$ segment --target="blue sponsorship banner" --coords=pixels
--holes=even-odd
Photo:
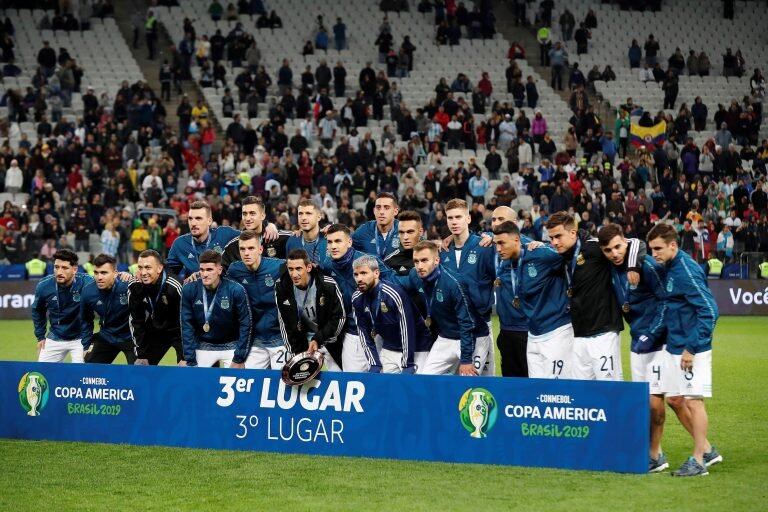
[[[318,379],[299,387],[284,386],[277,371],[7,362],[0,362],[0,438],[75,441],[259,451],[562,468],[646,473],[649,438],[649,409],[648,384],[642,383],[523,379],[480,377],[371,375],[322,372]]]

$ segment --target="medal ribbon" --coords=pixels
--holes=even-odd
[[[164,288],[165,282],[166,284],[167,275],[164,270],[162,273],[162,278],[158,292],[154,300],[150,297],[148,297],[150,305],[151,312],[151,316],[154,317],[155,307],[158,302]]]
[[[215,299],[217,295],[218,291],[218,286],[214,294],[209,307],[207,297],[207,291],[204,285],[202,294],[204,314],[205,323],[210,325],[209,321],[212,310],[215,303]]]
[[[574,253],[569,264],[566,268],[566,275],[568,288],[572,290],[573,274],[574,274],[581,248],[581,242],[577,238],[577,241]]]

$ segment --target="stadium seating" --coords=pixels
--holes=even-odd
[[[679,48],[687,59],[689,49],[707,52],[712,66],[709,77],[688,76],[686,72],[679,77],[679,93],[675,108],[686,102],[689,108],[697,96],[701,96],[711,112],[706,132],[695,136],[696,145],[701,145],[715,129],[711,116],[719,103],[727,106],[733,99],[739,100],[750,93],[749,79],[754,68],[766,68],[768,61],[763,45],[755,35],[760,34],[768,19],[768,7],[762,2],[739,2],[733,20],[722,19],[722,2],[715,0],[702,0],[695,2],[684,0],[664,0],[660,12],[620,10],[617,5],[594,0],[558,0],[553,15],[554,40],[560,40],[559,15],[567,7],[579,23],[591,8],[596,14],[598,26],[591,31],[588,54],[576,55],[576,43],[572,40],[567,43],[571,63],[578,62],[585,75],[595,64],[602,70],[605,65],[610,65],[618,78],[613,82],[595,82],[595,88],[612,106],[617,107],[631,96],[636,103],[654,112],[662,109],[664,94],[659,83],[653,82],[644,83],[639,80],[639,69],[630,69],[627,53],[632,39],[636,39],[642,48],[649,34],[653,34],[660,46],[658,60],[666,70],[666,60]],[[746,62],[745,77],[724,77],[722,71],[722,56],[727,49],[741,50]],[[760,135],[761,140],[768,134],[764,127]]]

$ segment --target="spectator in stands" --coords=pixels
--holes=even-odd
[[[50,77],[53,73],[55,69],[57,59],[55,50],[51,48],[48,41],[43,41],[43,47],[39,51],[37,57],[37,62],[40,66],[46,77]]]
[[[659,43],[652,34],[649,35],[644,45],[645,55],[645,63],[650,66],[654,66],[657,62],[657,57],[659,49]]]
[[[333,27],[334,38],[335,46],[336,50],[340,51],[346,48],[346,26],[340,17],[337,16],[336,23]]]
[[[710,73],[711,66],[709,57],[707,55],[703,50],[698,57],[698,71],[700,76],[708,76]]]
[[[673,109],[679,92],[679,85],[677,76],[673,70],[669,70],[665,79],[662,85],[662,89],[664,92],[664,109]]]
[[[568,79],[568,88],[572,90],[585,86],[587,82],[586,78],[584,78],[584,75],[579,68],[579,62],[574,62],[571,68],[571,73]]]
[[[472,177],[468,180],[468,186],[470,195],[473,199],[473,203],[484,204],[485,200],[485,196],[489,188],[489,182],[482,174],[481,170],[477,169]]]
[[[567,52],[563,47],[561,43],[557,42],[553,48],[548,53],[549,57],[548,60],[551,64],[551,84],[552,88],[562,91],[563,90],[562,81],[562,75],[568,56]]]
[[[211,18],[215,23],[221,20],[224,10],[223,6],[221,4],[218,0],[213,0],[208,9],[208,13],[210,14]]]
[[[586,54],[588,49],[588,42],[591,37],[591,34],[583,22],[579,27],[576,31],[574,35],[574,39],[577,45],[577,55]]]
[[[562,13],[559,18],[559,24],[561,28],[562,38],[564,42],[570,41],[572,36],[575,25],[575,17],[567,7]]]
[[[733,140],[732,132],[728,128],[728,123],[722,122],[719,130],[715,132],[714,137],[715,143],[723,148],[727,148]]]
[[[644,83],[655,81],[654,75],[652,70],[647,63],[643,67],[639,72],[639,80]]]
[[[5,175],[5,192],[14,194],[21,191],[24,181],[23,173],[18,164],[18,160],[12,159]]]
[[[102,251],[103,253],[113,257],[117,257],[118,249],[120,242],[120,236],[115,227],[116,220],[113,222],[107,222],[105,225],[101,235]]]
[[[226,17],[227,21],[237,21],[239,16],[238,10],[234,4],[230,2],[227,6],[226,11]]]
[[[698,75],[699,71],[699,58],[694,50],[689,50],[689,54],[686,65],[688,72],[690,76]]]
[[[514,40],[511,44],[509,49],[507,53],[507,58],[511,61],[519,59],[525,59],[525,50],[521,44]]]
[[[765,80],[760,69],[755,67],[753,74],[750,79],[750,86],[751,94],[757,97],[762,99],[765,94]]]
[[[731,48],[727,48],[725,53],[722,58],[723,60],[723,75],[727,77],[736,75],[736,71],[738,64],[736,56],[732,52]]]
[[[630,68],[634,69],[640,67],[642,56],[642,51],[636,39],[633,39],[631,43],[630,47],[628,51],[628,56]]]
[[[283,28],[283,23],[281,19],[277,14],[275,10],[272,10],[270,14],[269,21],[269,27],[273,29],[279,28]]]
[[[694,129],[699,132],[705,130],[707,117],[708,117],[708,110],[701,97],[697,96],[694,101],[694,103],[691,108],[691,115],[693,119],[694,123]]]

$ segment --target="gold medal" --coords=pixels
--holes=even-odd
[[[427,328],[430,328],[432,324],[432,320],[430,316],[428,316],[425,320],[425,324]]]
[[[300,333],[302,330],[302,325],[300,321],[297,325],[297,329]]]
[[[210,331],[210,325],[207,321],[203,326],[203,330],[206,334],[207,333]]]
[[[585,259],[583,255],[584,254],[579,254],[577,257],[576,261],[577,265],[582,265],[585,263]]]
[[[622,311],[625,313],[629,313],[630,311],[630,304],[625,302],[622,306]]]
[[[570,287],[569,286],[566,293],[569,298],[572,297],[573,297],[573,289]]]
[[[500,278],[496,278],[494,282],[494,286],[497,288],[501,287],[502,282]]]
[[[374,339],[375,339],[375,338],[377,334],[376,330],[372,330],[370,334],[371,334],[371,338]]]
[[[518,309],[520,308],[521,302],[519,298],[520,297],[514,297],[513,302],[513,307],[517,308]]]

